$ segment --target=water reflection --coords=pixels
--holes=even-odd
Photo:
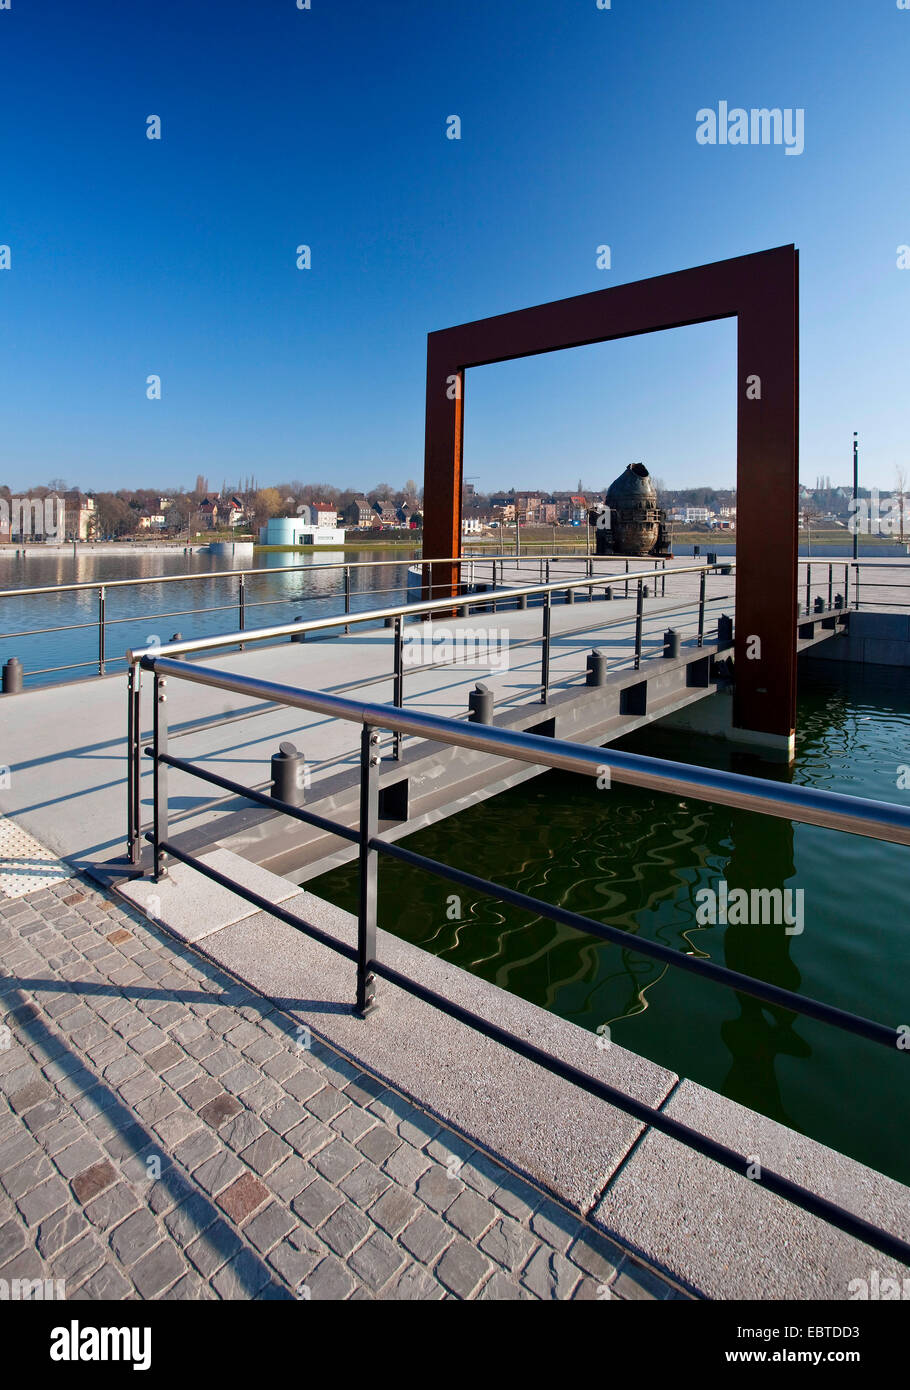
[[[724,1094],[796,1128],[796,1119],[786,1111],[774,1065],[778,1056],[809,1058],[812,1050],[798,1032],[801,1016],[736,991],[735,996],[739,1012],[735,1018],[722,1022],[720,1035],[733,1058],[723,1086]],[[733,848],[724,874],[730,890],[741,888],[750,893],[754,889],[782,888],[795,880],[794,828],[791,822],[730,810],[727,835]],[[794,937],[787,934],[783,925],[753,923],[746,925],[727,925],[723,939],[724,963],[731,969],[799,993],[802,977],[790,954]]]
[[[176,629],[186,638],[232,632],[239,628],[239,576],[229,557],[177,552],[140,553],[125,544],[122,553],[45,554],[30,550],[26,557],[0,554],[0,584],[7,589],[81,583],[105,584],[106,650],[109,670],[116,670],[127,648],[144,645],[152,633],[166,641]],[[268,552],[258,555],[246,580],[246,627],[273,626],[296,619],[333,616],[344,611],[344,562],[350,562],[351,609],[358,611],[405,599],[408,551],[394,552],[395,565],[387,550],[346,551],[320,548],[311,552]],[[0,639],[0,660],[16,654],[23,662],[28,685],[97,671],[99,597],[96,589],[5,599],[0,592],[0,632],[13,635]],[[207,574],[213,578],[112,588],[116,580]],[[35,676],[46,668],[84,663],[80,670]],[[352,561],[375,560],[382,562],[369,568],[356,568]],[[32,635],[33,628],[69,629]],[[320,568],[335,561],[338,568]]]

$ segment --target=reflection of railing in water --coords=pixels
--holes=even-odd
[[[910,1244],[764,1166],[757,1178],[750,1158],[565,1062],[518,1035],[457,1004],[380,960],[377,943],[378,864],[382,855],[626,949],[630,945],[625,932],[409,850],[379,836],[380,729],[420,737],[485,754],[595,777],[607,765],[614,780],[797,822],[810,823],[910,845],[910,809],[623,752],[582,746],[554,739],[296,689],[146,652],[134,658],[154,677],[154,729],[152,746],[153,826],[149,834],[156,882],[167,875],[169,857],[186,865],[280,921],[347,958],[356,966],[355,1012],[366,1020],[376,1007],[375,986],[378,977],[626,1113],[888,1255],[910,1264]],[[169,751],[165,684],[170,678],[351,722],[361,727],[359,822],[356,829],[235,783]],[[178,770],[359,846],[359,895],[357,944],[353,947],[287,911],[178,846],[169,838],[168,769]],[[767,1007],[788,1010],[896,1050],[902,1050],[902,1029],[884,1025],[656,942],[638,938],[633,949],[644,956],[728,987]]]

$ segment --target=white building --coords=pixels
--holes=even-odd
[[[336,507],[325,503],[316,503],[314,504],[301,504],[297,509],[299,518],[310,526],[319,529],[327,529],[338,528],[338,515]]]
[[[704,523],[709,523],[714,520],[714,513],[705,507],[693,506],[676,507],[670,512],[669,519],[674,522],[689,523],[699,522]]]
[[[259,537],[259,545],[288,547],[314,545],[337,545],[344,542],[345,530],[337,526],[337,518],[333,512],[332,525],[314,525],[307,519],[302,516],[271,518],[266,525],[260,528]]]

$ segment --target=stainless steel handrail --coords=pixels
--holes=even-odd
[[[240,636],[237,632],[140,649],[129,649],[126,660],[134,664],[149,654],[164,655],[217,650],[236,645],[242,640],[245,645],[257,641],[266,641],[311,631],[321,631],[350,624],[381,621],[399,616],[413,617],[475,607],[493,602],[504,602],[536,594],[546,595],[571,590],[616,584],[616,575],[604,574],[573,579],[563,578],[548,582],[501,589],[480,594],[448,596],[444,598],[403,604],[381,609],[371,609],[323,618],[259,629],[246,629]],[[708,567],[704,564],[674,567],[673,574],[700,573],[707,569],[718,570],[722,567],[719,561],[716,566]],[[635,571],[635,582],[662,577],[663,570]],[[724,566],[736,564],[733,560],[724,562]]]
[[[902,844],[910,844],[910,808],[894,803],[880,802],[817,789],[767,781],[717,769],[699,767],[608,748],[593,748],[565,741],[478,723],[464,723],[441,716],[316,692],[152,655],[141,658],[143,668],[155,673],[347,721],[447,743],[470,750],[590,776],[600,775],[606,765],[618,782],[733,807]]]

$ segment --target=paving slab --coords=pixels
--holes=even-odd
[[[151,879],[136,879],[122,885],[123,896],[141,908],[151,919],[160,921],[179,938],[188,942],[198,941],[225,926],[256,911],[255,907],[188,865],[176,863],[170,866],[167,876],[156,882]],[[297,892],[296,886],[263,870],[222,847],[201,856],[201,861],[216,871],[234,879],[277,905]]]
[[[354,964],[270,914],[258,912],[209,935],[201,945],[213,959],[354,1057],[369,1056],[371,1072],[418,1099],[421,1107],[495,1153],[582,1213],[590,1208],[643,1129],[641,1124],[461,1023],[386,981],[377,982],[379,1009],[365,1021],[353,1016]],[[453,1001],[648,1104],[658,1106],[678,1081],[673,1073],[614,1044],[604,1050],[602,1039],[379,929],[377,939],[380,960]],[[349,945],[356,941],[356,917],[306,891],[284,902],[283,909]]]
[[[0,973],[4,987],[0,1022],[9,1029],[9,1046],[0,1051],[0,1275],[49,1279],[60,1297],[73,1300],[417,1298],[501,1296],[502,1281],[553,1245],[529,1225],[538,1209],[554,1204],[499,1158],[482,1155],[380,1079],[332,1048],[315,1028],[303,1047],[296,1022],[133,907],[77,878],[21,898],[28,911],[0,918]],[[482,1167],[494,1190],[524,1204],[519,1236],[482,1254],[463,1232],[486,1229],[483,1211],[462,1202],[454,1225],[419,1195],[423,1173],[439,1174],[454,1201],[466,1186],[437,1159],[438,1145],[464,1154],[466,1171]],[[113,1033],[108,1014],[113,999],[139,1022],[124,1033],[167,1119],[153,1127],[145,1087],[134,1093],[132,1078],[118,1090],[89,1052],[95,1028]],[[218,1056],[217,1074],[236,1078],[237,1096],[195,1081],[194,1049],[208,1039]],[[291,1128],[286,1143],[275,1132],[307,1112],[305,1103],[324,1092],[344,1099]],[[618,1301],[624,1297],[617,1281],[634,1263],[624,1250],[603,1281]],[[91,924],[102,918],[112,950],[93,959]],[[160,1027],[146,1027],[145,1008],[161,994],[170,1001]],[[571,1282],[579,1288],[590,1260],[581,1240]],[[77,895],[71,909],[87,928],[74,936],[61,903]],[[563,1222],[594,1240],[594,1229],[563,1208]],[[67,942],[75,942],[65,976],[52,963]],[[22,935],[21,920],[40,926],[41,946],[54,946],[45,959],[33,934]],[[678,1296],[678,1286],[653,1271],[664,1297]],[[417,1159],[390,1172],[390,1161],[405,1151]],[[249,1063],[259,1040],[269,1061]],[[541,1287],[538,1297],[562,1297],[560,1292]],[[62,1013],[52,1007],[64,996],[71,1007]],[[129,981],[122,980],[124,964],[135,960]]]
[[[742,1177],[651,1128],[592,1214],[594,1224],[657,1260],[683,1281],[689,1281],[715,1299],[848,1299],[851,1279],[869,1279],[873,1269],[883,1277],[907,1278],[908,1268],[769,1192],[759,1181]],[[691,1081],[683,1080],[663,1108],[665,1113],[741,1153],[757,1157],[760,1163],[903,1239],[910,1240],[910,1188]]]

